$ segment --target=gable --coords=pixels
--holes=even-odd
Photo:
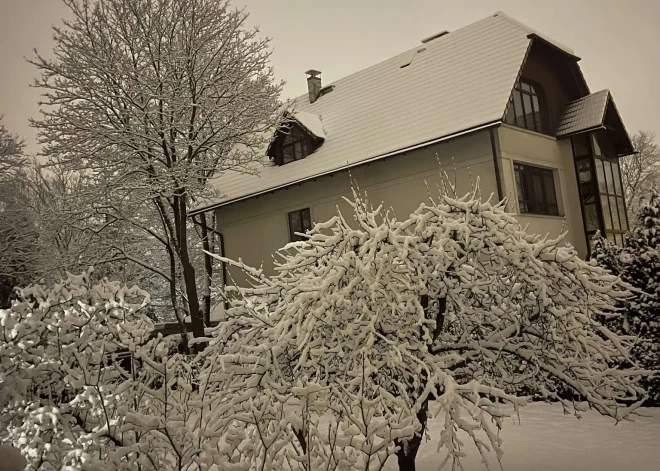
[[[545,113],[544,119],[548,126],[548,134],[553,135],[558,128],[565,106],[569,103],[589,93],[588,88],[577,63],[578,58],[559,49],[539,38],[533,37],[529,53],[521,70],[521,77],[539,85],[544,95]]]

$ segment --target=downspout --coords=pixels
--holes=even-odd
[[[227,271],[226,264],[223,260],[221,263],[222,269],[222,282],[223,290],[225,290],[227,285]],[[224,237],[222,233],[216,231],[216,234],[219,236],[221,256],[225,258],[225,252]],[[228,303],[225,298],[223,301],[223,307],[225,311],[228,309]]]
[[[492,127],[488,130],[490,134],[491,148],[494,166],[495,175],[498,197],[498,201],[502,201],[504,198],[504,193],[502,184],[502,180],[500,168],[500,164],[501,160],[499,142],[498,127]]]

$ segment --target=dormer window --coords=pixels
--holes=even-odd
[[[310,153],[308,149],[310,148],[308,135],[297,126],[293,125],[287,130],[282,131],[284,135],[279,149],[276,149],[276,162],[281,165],[297,160],[302,160]],[[278,152],[280,157],[278,163]]]
[[[511,100],[506,111],[505,120],[506,123],[533,131],[543,133],[547,132],[544,125],[545,111],[542,90],[539,85],[521,78],[516,84]]]
[[[325,136],[321,122],[318,116],[308,113],[298,112],[289,120],[282,125],[271,142],[267,152],[268,156],[273,159],[276,165],[284,165],[295,161],[302,160],[312,153],[324,142]]]

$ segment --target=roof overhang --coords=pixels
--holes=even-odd
[[[491,122],[424,142],[379,155],[353,163],[348,163],[341,167],[309,176],[281,185],[272,187],[236,198],[225,200],[196,208],[188,212],[190,217],[205,212],[229,205],[293,186],[325,176],[348,170],[380,160],[424,148],[439,143],[484,130],[501,125],[502,120],[497,120]]]
[[[545,45],[575,60],[576,62],[581,60],[581,57],[574,54],[573,50],[555,41],[550,39],[539,33],[529,33],[528,38],[532,39]]]
[[[606,131],[613,142],[618,156],[621,157],[635,153],[634,147],[609,90],[603,90],[583,97],[566,105],[556,133],[558,139],[568,138],[577,135],[600,130]]]

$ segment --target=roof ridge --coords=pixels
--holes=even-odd
[[[362,74],[369,69],[377,67],[386,62],[392,61],[402,56],[409,54],[422,48],[428,48],[433,41],[423,44],[419,44],[414,46],[394,55],[375,63],[351,73],[323,86],[325,87],[335,85],[348,79],[358,74]],[[518,26],[524,31],[528,33],[529,27],[507,15],[503,12],[497,12],[496,14],[483,17],[448,33],[442,36],[441,38],[445,38],[451,35],[472,27],[476,24],[497,16],[500,13],[506,18]],[[301,99],[308,99],[308,93],[304,93],[290,99],[294,103]]]

